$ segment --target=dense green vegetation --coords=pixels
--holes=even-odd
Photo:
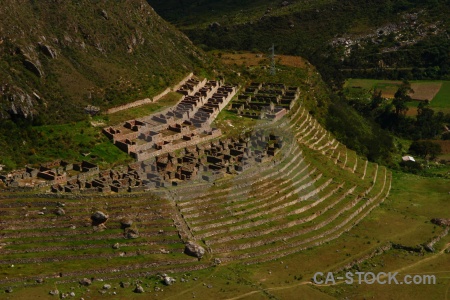
[[[443,78],[449,74],[450,58],[448,54],[450,46],[447,36],[449,25],[447,16],[450,9],[448,1],[415,1],[411,0],[397,1],[386,0],[374,1],[347,0],[343,1],[311,1],[291,4],[284,7],[280,4],[262,0],[241,2],[231,1],[197,1],[193,2],[148,0],[157,12],[178,26],[198,45],[205,48],[267,51],[272,44],[276,44],[276,51],[280,53],[300,55],[307,58],[317,67],[326,81],[340,87],[345,77],[365,77],[403,79]],[[426,25],[439,23],[439,30],[423,39],[418,36],[419,32],[413,32],[410,39],[418,42],[402,44],[391,35],[382,35],[374,40],[369,36],[352,47],[350,54],[346,54],[343,46],[331,46],[331,39],[347,34],[366,35],[374,32],[376,28],[389,24],[402,23],[402,14],[424,11],[418,20]],[[392,47],[398,47],[396,51],[381,51]],[[384,62],[384,67],[380,69],[380,61]]]

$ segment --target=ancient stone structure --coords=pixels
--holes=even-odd
[[[237,88],[233,86],[225,85],[221,81],[205,80],[201,81],[191,78],[178,88],[178,92],[185,95],[177,105],[162,112],[136,120],[127,121],[119,127],[109,127],[104,129],[103,133],[112,140],[117,147],[131,155],[139,161],[147,160],[153,157],[217,138],[222,134],[219,130],[209,126],[221,110],[225,108],[231,99],[236,94]]]
[[[292,109],[300,94],[300,91],[298,87],[288,87],[283,84],[273,83],[257,83],[255,82],[250,84],[238,97],[239,98],[232,102],[230,110],[240,115],[258,119],[269,119],[275,121],[281,119],[288,111]]]

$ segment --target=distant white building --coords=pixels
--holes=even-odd
[[[404,162],[410,161],[415,162],[415,159],[411,156],[403,156],[402,159]]]

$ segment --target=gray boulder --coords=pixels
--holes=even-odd
[[[97,225],[105,223],[108,219],[110,217],[106,214],[100,211],[98,211],[91,215],[91,218],[93,225]]]
[[[65,214],[65,210],[59,207],[60,208],[58,208],[53,212],[58,216],[64,216]]]
[[[199,259],[201,259],[204,255],[206,253],[205,249],[201,246],[191,241],[187,243],[186,242],[184,253],[190,256],[196,257]]]
[[[131,227],[133,223],[134,222],[130,219],[125,218],[120,221],[121,227],[121,229],[125,229]]]
[[[124,235],[125,235],[125,238],[130,239],[134,239],[139,238],[139,234],[138,234],[137,230],[129,228],[127,228]]]
[[[92,284],[92,280],[91,280],[87,278],[83,278],[83,279],[79,281],[80,284],[84,286],[88,286]]]
[[[143,293],[145,292],[142,286],[137,284],[134,290],[135,293]]]

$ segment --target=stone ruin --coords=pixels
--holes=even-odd
[[[102,132],[120,149],[140,161],[147,160],[153,157],[192,145],[210,140],[219,137],[222,132],[218,129],[210,126],[221,110],[226,107],[237,91],[236,86],[226,85],[222,81],[208,80],[201,81],[191,78],[176,91],[184,95],[177,105],[162,112],[139,119],[127,121],[119,127],[107,127]]]
[[[217,140],[221,135],[221,131],[210,126],[221,110],[225,108],[236,94],[237,88],[219,81],[201,81],[191,78],[177,90],[184,95],[177,105],[162,112],[138,119],[126,121],[121,126],[104,128],[103,132],[119,148],[137,159],[137,163],[108,170],[101,171],[97,165],[85,161],[73,164],[63,161],[58,161],[35,168],[28,167],[0,177],[7,187],[37,188],[48,187],[54,193],[137,192],[155,188],[178,185],[190,180],[200,180],[213,181],[223,177],[227,174],[240,174],[255,164],[268,162],[276,155],[283,145],[283,139],[273,134],[268,134],[262,130],[256,131],[251,137],[229,138]],[[282,117],[294,104],[299,95],[299,89],[272,83],[252,83],[230,107],[234,111],[238,105],[251,109],[258,108],[265,118],[276,120]],[[245,116],[241,108],[238,113]]]
[[[238,97],[238,99],[232,101],[230,111],[231,111],[239,115],[256,119],[267,119],[275,121],[281,119],[288,111],[292,109],[300,94],[300,89],[297,87],[288,87],[283,84],[277,83],[260,83],[252,82]]]

